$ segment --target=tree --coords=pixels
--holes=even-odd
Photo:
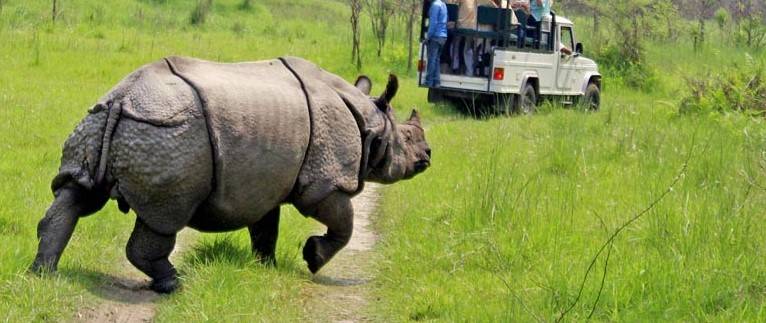
[[[364,5],[371,19],[373,34],[375,35],[377,44],[377,56],[380,57],[385,43],[390,19],[394,13],[395,7],[393,0],[364,0]]]
[[[414,40],[415,26],[416,22],[419,24],[416,19],[421,13],[423,2],[420,0],[399,0],[398,7],[405,9],[406,17],[407,36],[408,44],[408,55],[407,70],[411,71],[412,67],[412,63],[414,58],[414,52],[415,38]]]
[[[58,15],[58,11],[59,9],[57,0],[53,0],[52,3],[52,21],[55,22]]]
[[[204,24],[211,9],[213,5],[213,0],[198,0],[196,6],[192,12],[190,18],[190,23],[193,25],[200,25]]]
[[[359,25],[360,15],[362,8],[362,0],[347,0],[350,6],[351,10],[351,14],[350,21],[352,29],[352,62],[356,61],[357,69],[361,69],[362,65],[361,55],[360,48],[360,34]]]
[[[715,5],[719,2],[715,0],[693,0],[691,4],[694,8],[695,15],[698,22],[698,29],[694,33],[694,48],[696,49],[705,42],[705,24],[706,20],[710,18],[716,9]]]
[[[604,4],[605,0],[586,0],[581,4],[586,8],[584,8],[591,16],[593,21],[592,24],[592,31],[594,39],[598,38],[600,34],[601,16],[601,9]]]
[[[736,6],[737,28],[737,35],[738,41],[743,42],[749,47],[756,48],[763,46],[766,41],[766,27],[761,20],[764,12],[763,4],[754,3],[753,0],[737,0]]]
[[[726,34],[725,30],[731,19],[731,16],[729,12],[726,8],[722,7],[715,11],[714,16],[716,22],[719,28],[720,33],[722,38],[726,35]]]

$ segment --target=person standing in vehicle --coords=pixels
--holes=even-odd
[[[446,4],[440,0],[433,0],[429,12],[429,26],[425,41],[426,41],[428,58],[425,85],[432,88],[440,87],[440,58],[443,47],[447,39],[447,26],[448,14]]]
[[[495,0],[454,0],[451,2],[458,4],[459,8],[456,27],[459,29],[476,30],[480,29],[477,22],[478,16],[478,6],[484,6],[497,7]],[[459,46],[461,42],[463,46],[462,56],[465,67],[465,76],[474,76],[474,65],[476,46],[476,40],[470,36],[464,36],[455,44]],[[453,62],[460,61],[456,54],[460,52],[456,50],[453,53]],[[460,67],[453,63],[453,69]]]
[[[531,0],[530,3],[530,10],[531,14],[527,22],[528,25],[536,28],[535,32],[533,36],[534,40],[534,45],[536,49],[539,49],[541,40],[542,30],[541,30],[543,19],[549,15],[550,13],[553,0]]]
[[[523,48],[524,46],[526,34],[527,22],[529,14],[530,5],[529,0],[511,0],[510,4],[520,25],[517,31],[517,43],[519,48]]]
[[[554,0],[516,0],[511,2],[511,6],[514,10],[521,24],[521,25],[517,32],[518,40],[518,47],[523,48],[524,46],[527,28],[529,26],[536,28],[532,36],[534,41],[535,48],[539,49],[539,45],[542,31],[541,28],[543,19],[549,15]]]

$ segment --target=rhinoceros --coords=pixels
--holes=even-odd
[[[391,74],[385,90],[380,97],[369,97],[372,81],[361,75],[353,85],[305,60],[294,57],[244,63],[219,63],[184,57],[169,57],[142,67],[130,74],[98,101],[65,142],[59,171],[50,184],[55,198],[38,226],[39,249],[30,270],[37,273],[54,271],[80,217],[91,215],[101,209],[109,199],[114,199],[123,213],[133,209],[136,215],[135,225],[126,247],[127,258],[136,267],[151,278],[150,289],[166,294],[178,288],[177,272],[168,259],[180,230],[189,227],[205,232],[221,232],[248,228],[255,256],[263,262],[274,264],[281,204],[293,204],[301,214],[315,219],[327,227],[326,235],[309,237],[303,248],[303,256],[311,273],[315,273],[349,242],[353,226],[352,197],[362,190],[365,180],[387,184],[412,177],[430,166],[430,150],[416,110],[404,124],[396,124],[390,103],[399,88],[397,78]]]

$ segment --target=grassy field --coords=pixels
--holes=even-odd
[[[377,225],[382,236],[371,308],[379,321],[435,320],[442,321],[552,321],[573,302],[591,258],[613,230],[661,196],[689,159],[680,181],[666,197],[620,235],[612,245],[607,276],[593,318],[602,321],[765,321],[766,273],[765,174],[766,126],[762,120],[739,115],[678,115],[678,102],[684,94],[683,76],[726,69],[759,53],[711,46],[695,53],[686,42],[648,46],[649,65],[659,73],[657,90],[649,93],[631,90],[607,78],[601,112],[588,113],[548,106],[535,116],[475,120],[454,113],[452,108],[425,104],[425,92],[415,87],[414,76],[406,73],[406,50],[401,37],[395,37],[380,59],[374,56],[373,38],[368,30],[364,36],[365,72],[381,85],[390,71],[400,75],[403,85],[395,103],[402,118],[413,105],[422,110],[434,156],[433,167],[425,174],[387,189]],[[142,65],[168,55],[185,55],[223,61],[253,60],[284,55],[304,56],[351,81],[358,73],[351,63],[346,5],[336,1],[308,1],[300,5],[274,0],[258,1],[251,11],[238,10],[238,0],[217,0],[205,26],[193,27],[188,23],[192,5],[187,1],[79,1],[63,1],[63,11],[55,25],[50,22],[48,3],[10,1],[0,15],[0,177],[0,316],[7,321],[58,321],[71,319],[78,310],[100,301],[97,289],[123,270],[124,248],[135,215],[121,215],[111,203],[96,215],[82,219],[54,277],[39,278],[24,273],[36,251],[35,226],[52,199],[49,184],[58,167],[62,143],[89,107],[127,73]],[[304,288],[312,282],[299,253],[302,242],[317,225],[285,207],[276,268],[261,267],[251,260],[246,233],[203,235],[180,259],[184,291],[160,300],[157,320],[277,321],[313,319],[304,310]],[[587,281],[580,300],[566,319],[585,321],[598,294],[605,263],[603,254]]]
[[[191,5],[183,1],[104,2],[64,1],[63,13],[55,24],[49,23],[47,4],[13,2],[5,7],[0,18],[0,59],[3,63],[0,79],[0,179],[0,245],[0,319],[13,321],[66,320],[79,310],[98,302],[98,286],[108,283],[111,275],[119,275],[125,263],[124,249],[135,215],[121,215],[111,203],[102,211],[81,221],[60,265],[60,275],[41,279],[24,273],[36,250],[35,228],[52,199],[49,182],[57,172],[62,143],[91,105],[128,73],[142,65],[169,55],[185,55],[224,61],[256,60],[286,55],[304,56],[351,80],[357,72],[349,62],[348,34],[333,32],[345,26],[345,21],[333,18],[345,12],[340,3],[317,1],[310,6],[275,5],[280,1],[260,1],[252,11],[236,10],[238,1],[216,1],[215,14],[210,16],[206,25],[198,28],[188,26]],[[252,261],[246,232],[221,235],[204,235],[178,265],[183,275],[184,292],[163,300],[158,310],[158,321],[169,321],[209,319],[231,321],[257,317],[272,321],[295,320],[304,317],[301,291],[310,276],[300,256],[301,245],[317,224],[298,215],[292,208],[285,208],[278,252],[280,266],[274,269],[257,266]],[[399,103],[405,106],[422,105],[423,95],[407,79]],[[366,71],[375,81],[384,82],[389,71],[387,66],[402,66],[392,64],[370,64]],[[316,17],[314,23],[303,21],[306,16]],[[393,54],[385,59],[396,60]]]

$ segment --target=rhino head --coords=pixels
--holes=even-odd
[[[369,97],[383,116],[386,126],[375,134],[369,147],[368,172],[364,180],[386,184],[395,182],[402,179],[408,179],[424,171],[430,166],[431,150],[425,138],[425,133],[418,112],[413,109],[409,119],[403,123],[396,124],[391,103],[398,89],[398,81],[395,75],[390,75],[385,91],[378,97],[370,97],[370,93],[372,85],[371,80],[365,76],[360,76],[355,83],[356,87]]]

